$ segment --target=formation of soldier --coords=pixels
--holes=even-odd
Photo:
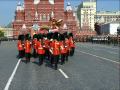
[[[19,53],[19,58],[24,58],[25,56],[25,61],[26,63],[30,62],[31,57],[36,58],[38,58],[39,62],[39,65],[42,65],[44,62],[44,60],[48,60],[49,64],[50,62],[51,67],[54,67],[56,71],[57,70],[58,66],[59,61],[61,65],[65,64],[66,61],[68,61],[68,57],[71,56],[75,55],[74,54],[75,47],[75,43],[73,39],[73,34],[71,33],[68,34],[67,32],[60,34],[62,33],[56,32],[50,32],[46,34],[34,34],[32,38],[31,37],[29,34],[23,35],[19,35],[18,40],[18,41],[17,45]]]

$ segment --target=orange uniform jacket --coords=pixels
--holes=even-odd
[[[63,41],[61,41],[60,44],[60,50],[61,54],[63,54],[67,52]]]
[[[46,50],[47,49],[49,49],[49,45],[50,41],[47,39],[48,40],[44,40]]]
[[[37,49],[37,39],[35,39],[37,38],[33,39],[33,48],[36,49]]]
[[[75,45],[72,37],[70,37],[69,40],[69,44],[70,48],[73,47],[75,47]]]
[[[60,53],[60,43],[57,41],[53,41],[52,44],[53,51],[53,55],[59,55]]]
[[[24,48],[21,41],[19,40],[17,44],[18,49],[19,51],[24,50]]]
[[[65,40],[65,47],[68,52],[70,48],[69,40],[67,40],[69,39]]]
[[[26,42],[25,40],[25,53],[31,53],[31,42],[27,40]]]
[[[45,51],[41,42],[39,40],[37,43],[37,48],[38,54],[45,54]]]

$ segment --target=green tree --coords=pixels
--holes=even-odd
[[[0,37],[4,37],[4,32],[0,31]]]

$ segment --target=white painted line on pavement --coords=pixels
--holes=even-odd
[[[4,89],[4,90],[8,90],[11,83],[13,79],[18,67],[20,63],[21,59],[19,59],[13,71],[13,72],[10,77]]]
[[[59,70],[63,75],[65,78],[70,78],[62,71],[64,70],[60,69]]]
[[[120,64],[119,62],[116,61],[113,61],[113,60],[106,58],[88,53],[91,53],[83,52],[83,51],[78,51],[78,52],[81,52],[81,53],[88,54],[89,55],[106,60],[107,61],[113,62],[113,63]],[[77,50],[76,50],[77,51]]]

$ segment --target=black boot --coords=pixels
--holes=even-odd
[[[58,68],[57,64],[55,64],[55,70],[59,69]]]

